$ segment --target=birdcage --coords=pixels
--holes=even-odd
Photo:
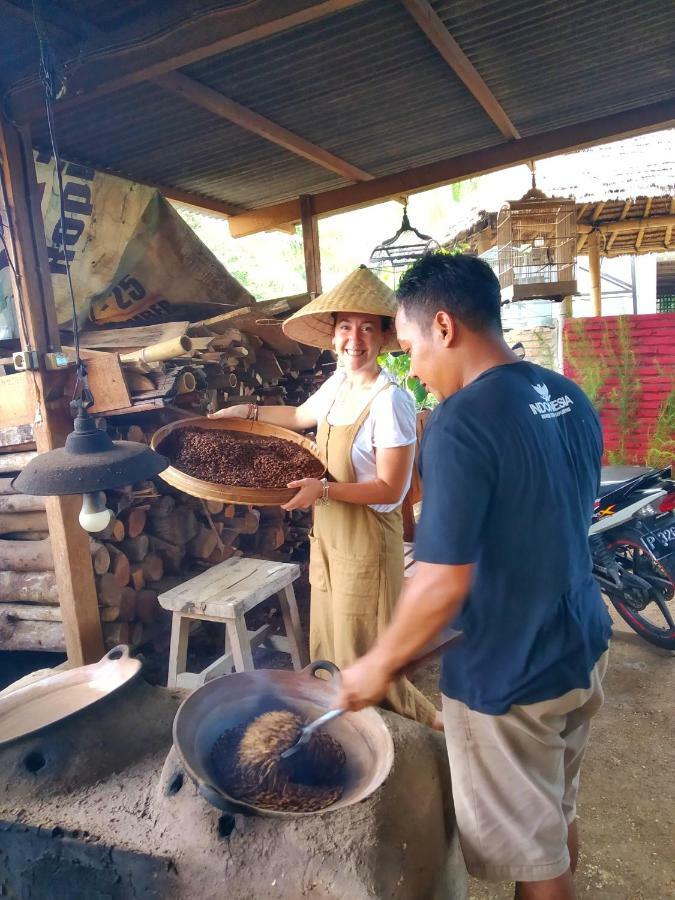
[[[419,231],[411,225],[408,216],[406,203],[404,208],[401,226],[394,236],[383,241],[372,251],[368,266],[372,271],[377,271],[381,278],[393,289],[397,287],[399,278],[406,270],[412,264],[426,253],[439,249],[440,245],[434,238]]]
[[[521,200],[506,203],[499,212],[497,223],[499,278],[503,297],[504,302],[543,298],[559,299],[576,293],[576,205],[574,200],[549,198],[534,187]]]

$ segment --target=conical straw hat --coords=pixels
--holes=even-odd
[[[393,292],[365,266],[360,266],[335,287],[317,297],[287,319],[282,326],[284,333],[290,338],[300,343],[324,349],[332,349],[332,339],[334,335],[333,313],[343,312],[367,314],[394,318],[397,311],[397,304]],[[388,335],[382,350],[396,350],[400,349],[393,330]]]

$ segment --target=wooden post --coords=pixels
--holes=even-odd
[[[300,196],[301,218],[307,289],[312,298],[322,293],[320,251],[317,219],[313,210],[313,199],[310,195]]]
[[[600,234],[597,230],[593,230],[588,236],[588,254],[590,278],[590,293],[593,306],[593,314],[596,316],[602,316],[601,287],[600,258],[600,246],[601,238]]]
[[[565,323],[567,319],[573,318],[573,296],[567,294],[562,300],[557,318],[556,365],[556,370],[563,374],[564,366],[564,351],[565,347],[564,334]]]
[[[44,369],[44,354],[61,349],[30,135],[28,128],[18,129],[0,115],[0,154],[2,161],[2,185],[6,212],[11,228],[4,231],[7,240],[11,234],[10,251],[19,275],[19,285],[13,283],[17,321],[23,350],[33,349],[40,362],[27,381],[33,392],[35,441],[38,453],[61,447],[73,424],[63,396],[64,375]],[[69,664],[76,666],[97,661],[104,652],[89,545],[89,535],[79,526],[78,516],[81,499],[79,495],[47,498],[45,503]]]

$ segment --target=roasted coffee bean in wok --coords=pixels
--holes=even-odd
[[[288,710],[276,710],[260,715],[248,725],[242,737],[238,752],[239,765],[243,767],[255,767],[279,764],[281,754],[295,744],[299,737],[303,726],[303,721],[300,716]]]
[[[173,430],[160,444],[157,451],[169,458],[174,467],[187,474],[205,481],[248,488],[285,488],[290,481],[308,477],[321,477],[324,466],[307,450],[298,444],[278,438],[232,432],[225,430],[209,430],[193,426]]]
[[[299,812],[314,812],[331,805],[341,796],[343,788],[337,783],[347,759],[340,743],[325,732],[317,733],[289,762],[280,760],[279,755],[299,734],[304,720],[288,710],[275,710],[266,713],[247,724],[223,732],[212,748],[211,761],[220,784],[232,797],[260,808]]]

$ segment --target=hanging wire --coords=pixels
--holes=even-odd
[[[39,44],[40,60],[40,79],[44,87],[46,115],[57,182],[59,206],[61,247],[63,255],[72,310],[72,326],[76,363],[77,378],[73,394],[74,399],[79,387],[82,386],[81,397],[83,404],[92,406],[93,400],[88,387],[86,367],[80,355],[79,326],[75,296],[65,239],[66,230],[65,219],[64,191],[61,161],[56,136],[54,117],[54,100],[64,92],[64,84],[58,73],[55,56],[40,14],[38,0],[33,0],[32,5],[34,23]]]

